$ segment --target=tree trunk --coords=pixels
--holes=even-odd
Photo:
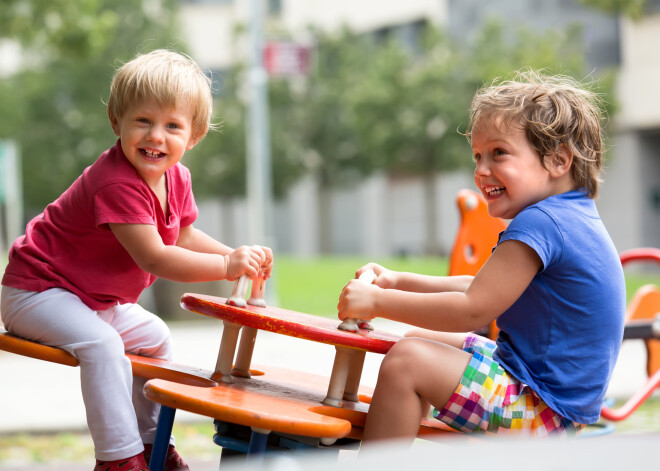
[[[320,253],[326,255],[332,253],[333,246],[332,239],[332,220],[331,201],[332,189],[327,180],[325,175],[322,170],[319,175],[319,193],[318,206],[319,235],[319,249]]]

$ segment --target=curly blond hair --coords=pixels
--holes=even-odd
[[[192,133],[194,138],[200,139],[205,136],[211,126],[213,100],[211,90],[211,81],[193,60],[182,54],[167,50],[159,49],[145,54],[141,54],[123,65],[116,71],[110,86],[110,93],[107,105],[107,113],[111,121],[121,118],[130,105],[146,100],[155,100],[162,108],[173,108],[182,103],[190,104],[193,109]]]
[[[530,144],[537,153],[543,165],[545,156],[555,156],[562,144],[573,154],[571,173],[578,188],[584,188],[591,198],[596,198],[601,181],[600,174],[603,163],[603,124],[605,117],[600,96],[582,86],[573,78],[562,75],[545,75],[542,71],[528,70],[518,71],[512,80],[497,79],[476,91],[470,106],[470,118],[466,135],[470,141],[472,131],[480,120],[499,120],[503,129],[513,126],[519,126],[523,129]]]

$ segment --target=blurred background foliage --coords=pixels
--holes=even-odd
[[[43,209],[46,204],[58,197],[99,154],[113,144],[116,138],[109,125],[103,101],[107,100],[110,81],[116,67],[139,52],[169,46],[185,51],[185,46],[176,33],[176,0],[136,2],[132,0],[4,0],[0,12],[0,37],[18,40],[22,48],[23,66],[16,74],[0,77],[0,137],[18,141],[23,161],[25,206],[29,216]]]
[[[411,46],[386,36],[360,35],[347,29],[331,34],[314,29],[308,32],[314,39],[313,64],[308,77],[269,80],[270,122],[275,195],[280,198],[297,179],[312,171],[324,189],[350,184],[377,170],[392,174],[421,175],[431,184],[435,173],[470,165],[469,147],[460,133],[466,129],[468,104],[477,86],[522,67],[543,68],[552,73],[563,73],[588,82],[592,80],[586,67],[579,25],[543,33],[526,29],[506,30],[497,21],[491,21],[474,42],[454,41],[440,27],[429,24]],[[23,157],[25,206],[29,218],[54,199],[116,139],[107,120],[104,103],[114,69],[137,53],[165,46],[185,53],[187,49],[177,24],[177,0],[4,0],[0,15],[0,37],[20,42],[24,64],[18,72],[0,76],[0,137],[17,140]],[[245,110],[243,90],[245,63],[241,63],[213,78],[216,97],[215,113],[221,130],[211,133],[183,161],[191,169],[197,196],[227,198],[245,194]],[[612,73],[599,76],[599,88],[612,112]],[[583,0],[607,8],[620,6],[615,0]],[[428,184],[426,197],[432,202],[434,186]],[[291,34],[286,31],[275,32],[281,38]],[[429,205],[429,218],[438,213]]]

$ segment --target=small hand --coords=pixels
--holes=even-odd
[[[272,271],[274,262],[273,251],[268,247],[262,246],[261,248],[264,254],[264,258],[262,262],[259,276],[267,280],[272,275]]]
[[[365,283],[357,279],[353,279],[344,287],[340,295],[338,305],[338,316],[340,320],[351,318],[359,318],[365,320],[370,320],[375,317],[373,314],[375,301],[379,288],[372,284]]]
[[[389,270],[382,266],[375,263],[368,263],[356,271],[356,278],[359,278],[361,274],[368,270],[373,270],[376,275],[376,279],[373,283],[381,288],[386,289],[390,289],[395,286],[396,280],[395,272]]]
[[[227,261],[226,280],[233,281],[246,274],[251,279],[256,278],[259,274],[262,261],[266,256],[259,246],[256,250],[254,246],[250,247],[246,246],[241,246],[236,249],[226,256]]]

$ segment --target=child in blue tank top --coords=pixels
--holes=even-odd
[[[458,430],[543,436],[571,436],[598,420],[604,396],[622,342],[625,306],[625,283],[618,254],[599,216],[594,201],[598,192],[602,162],[602,114],[597,97],[570,78],[524,71],[513,80],[495,83],[479,90],[473,98],[467,135],[476,165],[474,182],[486,200],[491,216],[512,220],[477,276],[435,277],[391,271],[372,263],[357,270],[356,277],[369,268],[378,274],[372,286],[351,280],[342,291],[338,306],[340,319],[382,317],[418,326],[389,351],[382,363],[365,428],[364,442],[395,438],[413,441],[421,419],[433,405],[435,417]],[[500,332],[496,343],[470,332],[496,319]]]

